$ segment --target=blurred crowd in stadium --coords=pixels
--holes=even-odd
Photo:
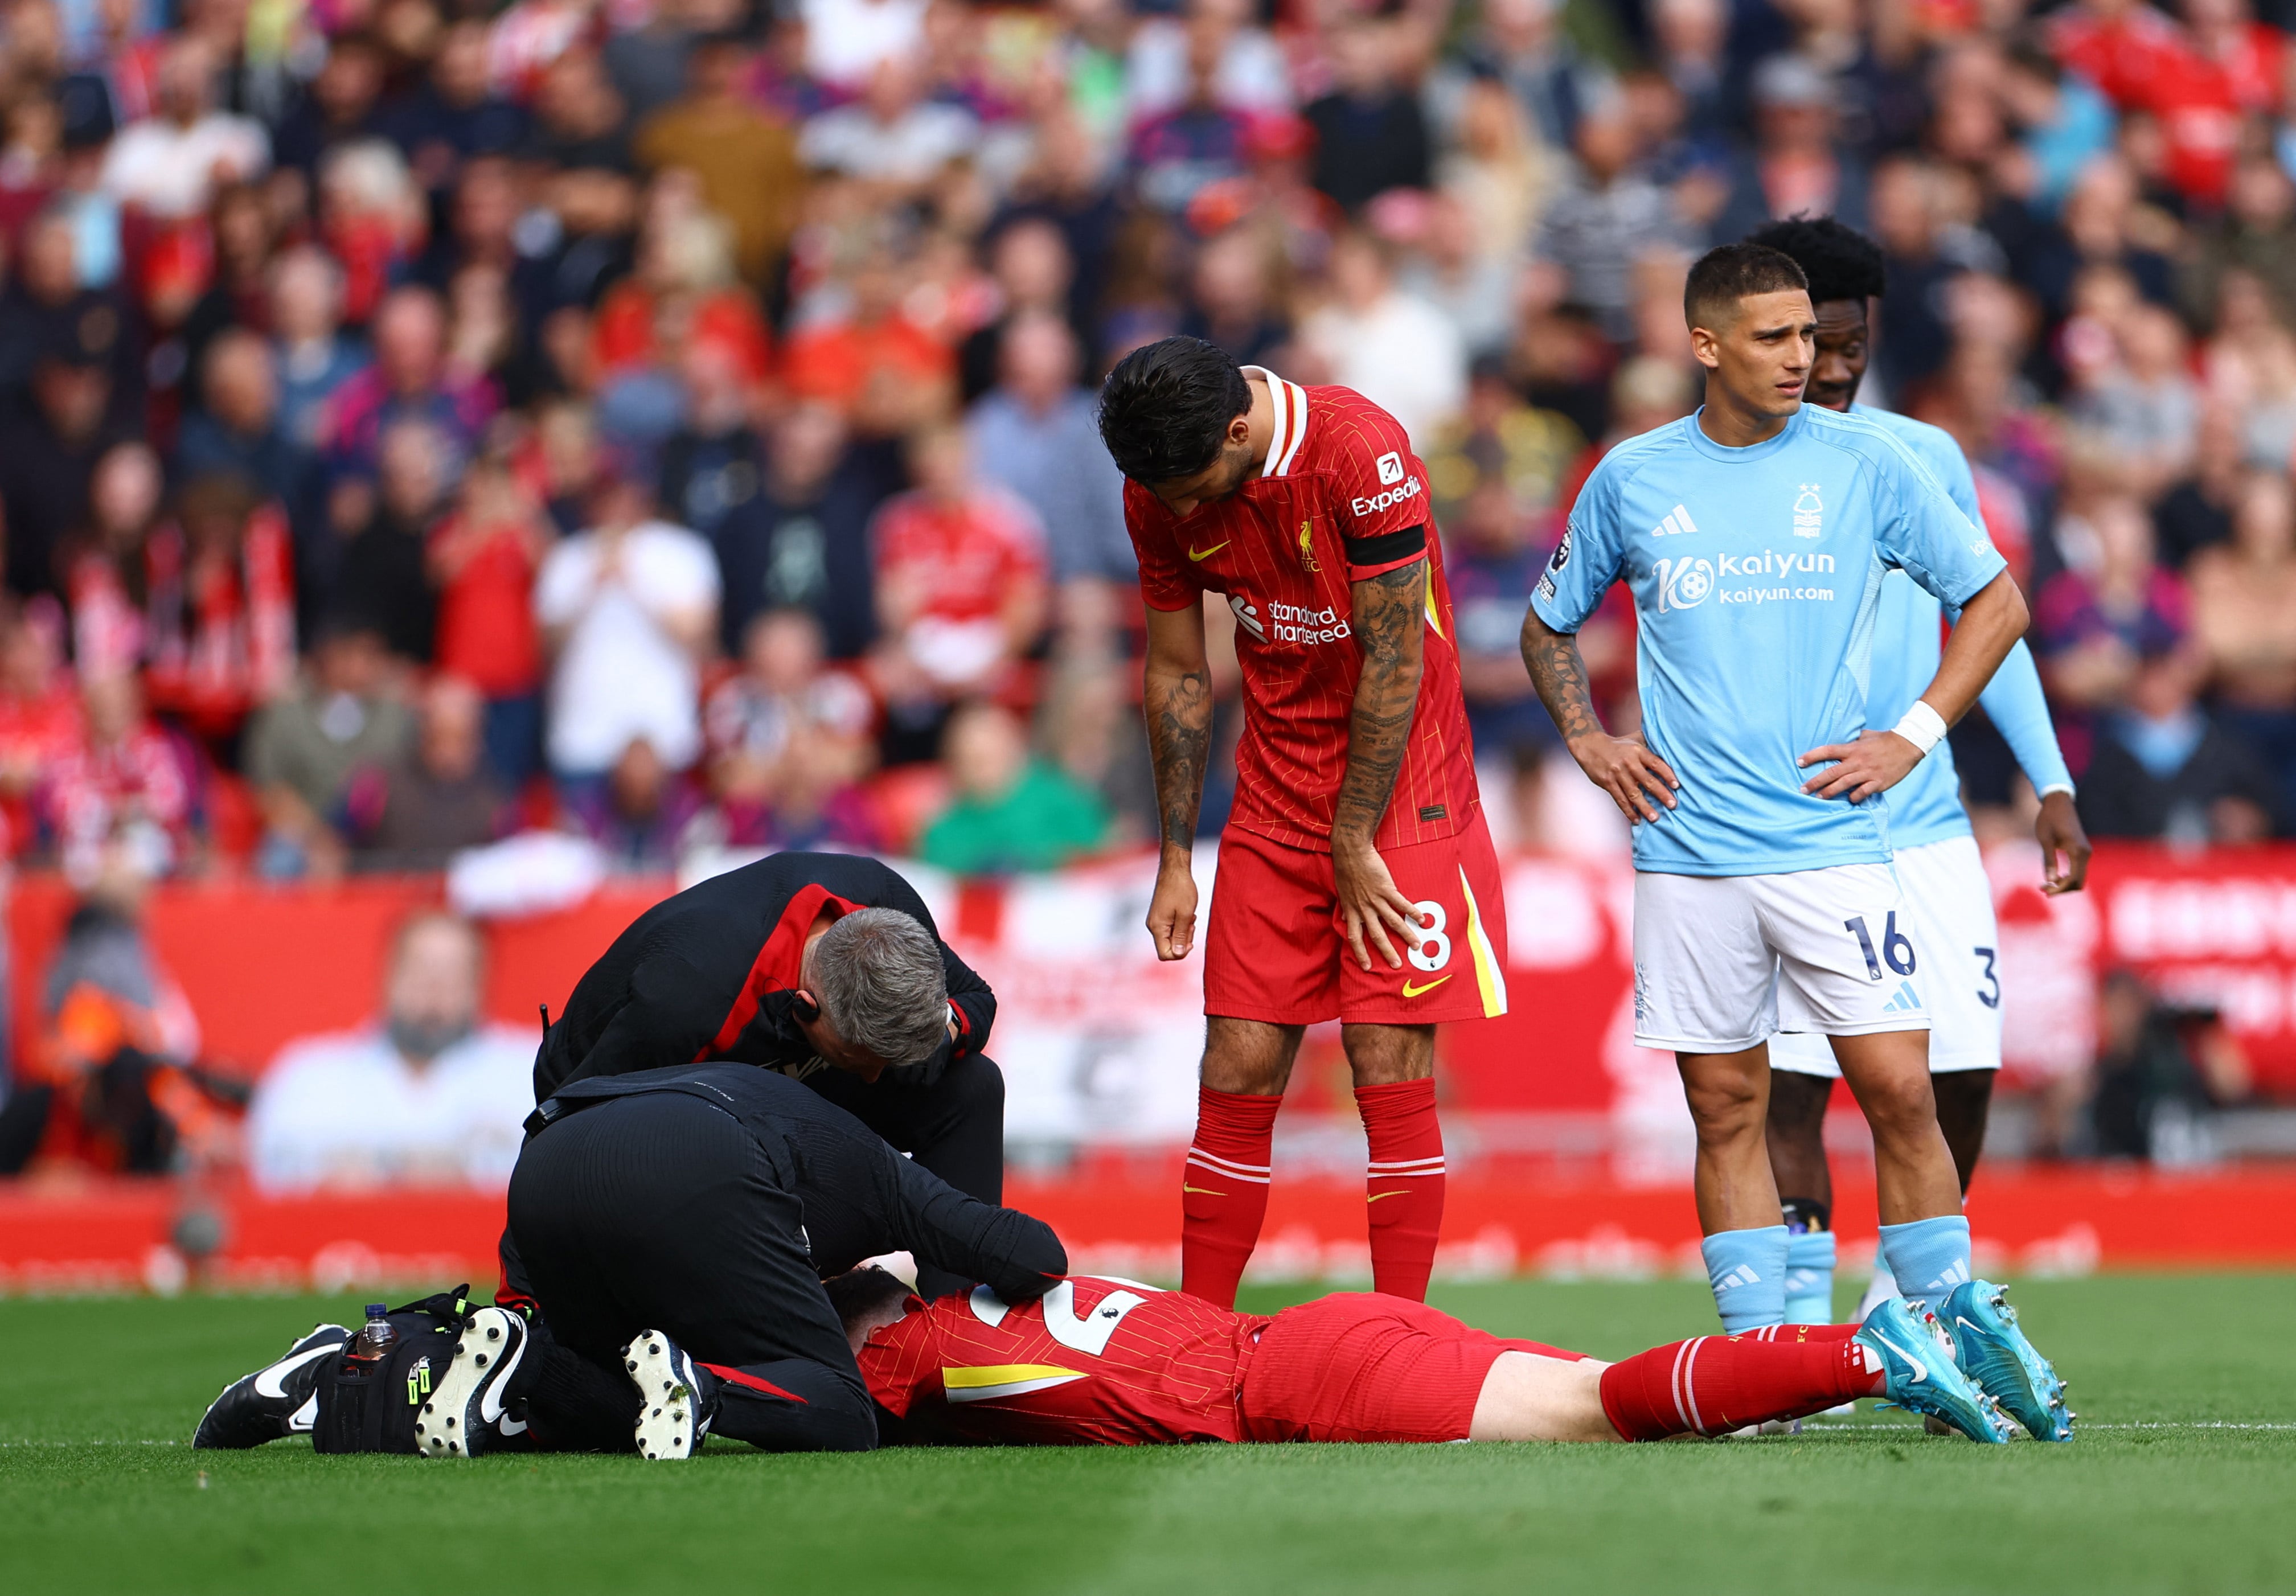
[[[1094,382],[1128,348],[1185,331],[1298,380],[1352,385],[1405,421],[1431,470],[1488,802],[1504,841],[1617,847],[1616,822],[1581,792],[1517,658],[1516,628],[1577,487],[1604,448],[1697,404],[1679,289],[1693,254],[1773,217],[1831,211],[1881,241],[1891,280],[1866,397],[1947,427],[1974,462],[1988,528],[2033,598],[2036,646],[2093,834],[2242,845],[2296,825],[2296,65],[2288,0],[2186,0],[2175,14],[2112,0],[1054,0],[1033,7],[906,0],[12,0],[0,7],[1,812],[9,855],[79,879],[243,871],[281,879],[422,867],[521,829],[586,833],[619,868],[664,872],[694,847],[848,847],[909,854],[961,872],[1037,868],[1146,839],[1152,802],[1137,720],[1138,601],[1116,475],[1093,430]],[[2028,795],[1980,713],[1955,736],[1973,803],[2008,835]],[[1584,635],[1614,727],[1634,720],[1631,616],[1613,611]]]
[[[1976,462],[1989,528],[2034,593],[2038,643],[2095,833],[2242,843],[2281,831],[2296,790],[2296,184],[2284,35],[2238,0],[2188,0],[2181,15],[2098,0],[2029,16],[2014,0],[1311,3],[975,7],[959,0],[16,0],[0,13],[0,471],[8,613],[0,643],[0,768],[10,852],[85,870],[117,848],[159,872],[242,866],[275,878],[422,864],[523,824],[579,829],[628,868],[661,871],[696,843],[882,847],[969,870],[1039,866],[1142,835],[1147,779],[1132,724],[1136,606],[1117,478],[1093,435],[1091,383],[1126,348],[1177,329],[1304,380],[1351,384],[1405,419],[1431,466],[1469,651],[1479,746],[1503,790],[1550,742],[1513,643],[1533,576],[1594,457],[1697,401],[1677,296],[1689,256],[1775,215],[1833,211],[1883,242],[1891,278],[1868,396],[1947,426]],[[1623,617],[1587,643],[1618,722],[1632,719],[1631,637]],[[2010,765],[1980,723],[1959,734],[1975,801],[2010,804]]]

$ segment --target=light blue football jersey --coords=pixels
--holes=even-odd
[[[1866,724],[1874,626],[1884,576],[1899,569],[1942,602],[1959,607],[2005,569],[1993,545],[1890,430],[1868,419],[1802,405],[1774,438],[1740,450],[1715,444],[1689,416],[1621,445],[1603,459],[1582,490],[1532,605],[1550,628],[1575,633],[1615,580],[1629,585],[1639,618],[1638,678],[1645,737],[1682,782],[1675,808],[1634,828],[1636,869],[1693,875],[1770,874],[1887,860],[1891,847],[1887,798],[1856,804],[1803,794],[1798,757],[1816,747],[1852,741]]]
[[[1872,669],[1866,725],[1891,728],[1933,680],[1941,657],[1942,604],[1902,573],[1893,571],[1883,579],[1872,648]],[[2038,793],[2054,785],[2071,786],[2031,653],[2022,640],[2016,643],[1980,699]],[[1941,741],[1887,797],[1893,847],[1912,847],[1971,833],[1950,744]],[[1973,525],[1983,528],[1972,471],[1956,440],[1939,428],[1890,412],[1856,406],[1852,413],[1886,429],[1921,462]]]

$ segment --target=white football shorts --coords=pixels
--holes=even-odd
[[[2001,1068],[2002,1021],[1993,898],[1981,855],[1973,837],[1962,836],[1897,851],[1893,858],[1905,903],[1900,917],[1921,962],[1919,988],[1928,1005],[1931,1017],[1930,1064],[1932,1073]],[[1838,1079],[1839,1068],[1823,1035],[1788,1029],[1770,1039],[1769,1057],[1772,1068]]]
[[[1931,1023],[1898,882],[1890,864],[1874,862],[1792,872],[1725,877],[1636,872],[1634,914],[1636,1042],[1642,1046],[1685,1052],[1723,1053],[1749,1049],[1784,1027],[1837,1036],[1929,1028]]]

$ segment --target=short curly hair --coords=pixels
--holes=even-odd
[[[1771,223],[1750,233],[1745,241],[1775,250],[1792,258],[1807,276],[1813,305],[1841,300],[1864,301],[1885,294],[1887,275],[1882,251],[1874,241],[1833,217],[1809,217],[1805,215]]]

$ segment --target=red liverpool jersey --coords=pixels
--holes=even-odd
[[[1263,471],[1226,500],[1201,504],[1183,520],[1139,484],[1126,483],[1126,512],[1147,605],[1164,611],[1185,609],[1206,592],[1223,593],[1235,616],[1246,713],[1232,823],[1290,846],[1328,852],[1362,653],[1352,632],[1351,583],[1424,558],[1428,568],[1424,664],[1411,738],[1374,844],[1382,848],[1449,837],[1465,823],[1478,799],[1450,601],[1428,498],[1428,475],[1398,422],[1353,390],[1335,386],[1302,387],[1249,366],[1269,388],[1275,429]],[[1429,528],[1424,555],[1350,563],[1364,541],[1423,526]]]
[[[1270,1320],[1233,1313],[1192,1297],[1120,1280],[1075,1275],[1036,1302],[1010,1307],[986,1289],[918,1305],[899,1322],[874,1332],[858,1354],[860,1371],[875,1403],[940,1438],[973,1442],[1046,1445],[1138,1445],[1241,1441],[1240,1393],[1257,1337]]]

